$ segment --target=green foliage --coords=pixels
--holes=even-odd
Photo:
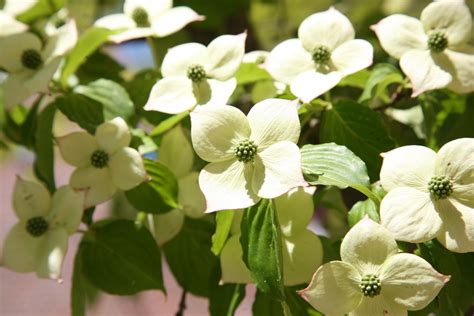
[[[403,76],[398,69],[394,66],[390,64],[381,63],[376,65],[370,74],[365,85],[366,86],[362,86],[364,89],[362,94],[359,99],[359,102],[364,102],[373,100],[379,98],[386,103],[390,101],[390,97],[388,93],[387,89],[390,85],[398,83],[402,83],[404,80]]]
[[[92,54],[90,55],[80,67],[76,70],[76,75],[81,83],[85,84],[95,80],[99,78],[111,80],[117,82],[123,82],[120,74],[125,68],[107,54],[100,51],[101,50],[97,50]]]
[[[378,213],[377,206],[372,200],[368,199],[364,201],[358,201],[351,209],[348,214],[348,218],[349,226],[352,227],[363,218],[367,215],[371,219],[376,222],[380,222],[380,217]]]
[[[85,276],[83,272],[82,264],[83,248],[79,247],[79,248],[75,255],[73,273],[72,279],[71,298],[71,316],[85,316],[87,308],[87,303],[92,303],[95,299],[98,293],[97,289],[91,284]]]
[[[211,280],[212,284],[210,289],[209,304],[209,310],[211,316],[233,316],[236,310],[245,297],[245,290],[246,284],[225,284],[221,285],[219,284],[221,272],[218,266],[215,270]]]
[[[230,232],[234,216],[235,210],[228,210],[226,211],[221,211],[216,214],[216,229],[214,234],[212,237],[212,246],[211,251],[217,256],[219,255],[223,248]]]
[[[38,0],[32,7],[27,10],[16,17],[16,19],[24,23],[32,23],[40,19],[46,18],[52,15],[61,9],[64,5],[64,0]]]
[[[34,166],[35,173],[38,178],[45,183],[50,192],[54,192],[55,188],[54,165],[54,149],[52,128],[53,128],[54,117],[56,112],[56,107],[54,103],[47,106],[38,117],[35,135],[35,144],[36,160]]]
[[[89,132],[89,133],[94,134],[97,126],[104,122],[103,106],[98,102],[80,94],[68,93],[63,96],[59,97],[54,101],[59,110],[70,120],[77,123],[81,127]]]
[[[268,72],[257,65],[259,64],[251,63],[242,63],[239,68],[235,75],[238,85],[244,85],[254,83],[263,80],[272,80],[272,79]]]

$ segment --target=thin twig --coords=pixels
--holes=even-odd
[[[181,297],[180,303],[179,305],[179,309],[177,313],[176,312],[176,316],[183,316],[186,308],[186,299],[187,291],[185,290],[183,290]]]

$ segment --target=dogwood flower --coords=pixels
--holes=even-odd
[[[2,10],[0,10],[0,37],[11,35],[16,33],[20,33],[26,31],[28,28],[28,26],[16,20],[13,16]]]
[[[186,216],[193,218],[199,218],[203,217],[206,206],[204,197],[199,187],[198,181],[199,173],[192,170],[194,162],[194,152],[190,141],[187,137],[183,128],[179,124],[163,136],[157,160],[167,166],[175,175],[178,181],[179,192],[178,193],[178,200],[180,207],[164,214],[156,215],[153,216],[155,237],[159,245],[161,245],[172,239],[181,231]]]
[[[64,186],[60,188],[51,196],[47,189],[41,184],[17,178],[13,198],[13,206],[19,222],[12,227],[5,240],[2,253],[1,264],[7,268],[17,272],[35,272],[41,278],[60,279],[63,261],[67,251],[69,236],[75,233],[80,224],[83,212],[83,193],[74,191],[70,186]]]
[[[383,154],[383,162],[380,175],[381,184],[388,193],[381,202],[381,223],[394,234],[395,238],[399,240],[417,243],[436,238],[449,250],[457,252],[474,252],[474,138],[462,138],[447,143],[436,153],[427,147],[419,146],[406,146],[398,148]]]
[[[328,315],[341,315],[348,314],[352,316],[385,315],[394,315],[398,316],[407,315],[407,310],[419,310],[425,307],[433,300],[450,277],[438,273],[427,261],[413,254],[399,253],[396,242],[391,233],[382,226],[365,217],[350,230],[342,241],[340,253],[342,261],[332,261],[321,266],[315,273],[309,286],[300,293],[311,305],[321,312]]]
[[[431,2],[422,12],[420,20],[405,15],[397,14],[385,18],[372,27],[376,34],[384,50],[391,56],[400,60],[400,67],[410,80],[413,87],[412,97],[415,97],[426,91],[447,87],[455,92],[464,93],[474,91],[474,47],[467,44],[471,37],[472,19],[469,9],[463,0],[443,0]]]
[[[236,85],[234,75],[241,63],[244,54],[246,33],[236,35],[225,35],[217,37],[207,47],[201,44],[195,43],[182,44],[170,49],[165,56],[161,68],[163,79],[159,80],[153,87],[144,110],[153,110],[171,114],[175,114],[194,109],[195,105],[214,104],[225,104],[235,89]]]
[[[88,189],[85,198],[85,206],[90,207],[110,199],[118,189],[123,190],[129,190],[146,180],[146,174],[142,158],[135,149],[127,147],[131,140],[131,134],[125,121],[121,118],[117,117],[98,126],[94,136],[86,132],[76,132],[56,138],[59,149],[64,160],[71,165],[77,167],[70,177],[70,185],[76,189]]]
[[[191,119],[192,127],[191,132],[193,146],[196,152],[202,159],[211,163],[201,170],[199,178],[199,185],[206,199],[207,207],[206,213],[220,210],[245,208],[255,204],[262,198],[275,198],[295,187],[306,185],[301,170],[301,156],[299,148],[296,144],[300,133],[300,125],[295,102],[279,99],[268,99],[256,104],[250,111],[246,117],[239,109],[226,105],[210,105],[199,107],[191,113]]]
[[[75,44],[77,40],[77,31],[75,23],[71,21],[58,30],[56,34],[47,39],[46,43],[44,46],[39,37],[34,34],[29,32],[12,34],[8,36],[0,38],[0,67],[5,69],[9,74],[5,84],[5,104],[7,108],[23,101],[30,96],[39,92],[48,92],[49,83],[57,69],[63,55],[67,53]]]
[[[337,10],[332,7],[329,10],[311,15],[302,22],[298,30],[298,38],[286,40],[275,47],[270,53],[266,62],[266,68],[275,79],[289,85],[292,93],[304,102],[309,102],[337,85],[343,77],[366,68],[372,64],[373,54],[373,47],[366,40],[354,39],[355,31],[350,21]]]
[[[108,15],[99,19],[95,22],[95,26],[101,27],[114,30],[122,30],[124,31],[108,38],[113,42],[118,43],[134,39],[152,36],[159,37],[165,37],[180,30],[191,22],[204,20],[204,16],[199,15],[195,11],[188,7],[182,6],[173,8],[173,0],[125,0],[123,8],[123,13]]]
[[[306,283],[310,280],[315,268],[321,265],[323,257],[323,251],[321,242],[315,234],[306,228],[310,222],[313,214],[314,207],[312,197],[316,187],[301,187],[293,189],[281,196],[274,199],[274,203],[280,225],[282,248],[283,270],[283,278],[285,286],[291,286]],[[235,211],[232,235],[227,241],[223,249],[220,258],[223,283],[253,283],[251,275],[242,259],[242,248],[240,242],[240,224],[242,216],[242,211]]]

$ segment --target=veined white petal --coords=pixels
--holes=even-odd
[[[207,79],[207,83],[210,89],[210,98],[204,102],[198,104],[203,105],[214,105],[221,106],[228,103],[228,101],[235,90],[237,86],[237,82],[235,78],[231,78],[231,79],[224,81],[213,79]]]
[[[435,57],[435,61],[446,71],[452,75],[453,79],[447,87],[457,93],[468,93],[474,91],[474,71],[471,70],[474,69],[474,46],[467,46],[454,50],[446,49],[443,54],[439,54]]]
[[[223,35],[218,37],[211,42],[209,44],[207,48],[207,61],[205,67],[206,72],[209,77],[214,79],[223,80],[221,81],[227,80],[234,76],[242,61],[245,51],[245,42],[247,35],[245,32],[237,35]]]
[[[117,30],[121,29],[126,30],[136,28],[136,24],[133,20],[132,18],[125,14],[121,13],[117,14],[115,14],[107,15],[98,19],[99,20],[95,21],[94,26],[113,30]]]
[[[307,51],[311,52],[320,46],[325,46],[331,51],[343,43],[350,40],[354,39],[355,33],[354,29],[348,18],[333,7],[331,7],[326,11],[313,14],[306,18],[301,24],[298,30],[298,36]]]
[[[438,65],[434,62],[431,51],[425,50],[410,50],[402,55],[400,61],[400,66],[403,71],[409,78],[413,87],[412,97],[415,97],[428,90],[440,89],[446,87],[452,80],[452,76]]]
[[[165,165],[175,174],[177,178],[183,177],[191,171],[194,161],[194,151],[191,143],[187,136],[188,134],[181,125],[177,125],[167,132],[163,137],[159,148],[158,161]]]
[[[194,95],[192,81],[183,76],[178,76],[176,77],[170,77],[159,80],[153,87],[150,93],[149,99],[144,107],[145,110],[152,110],[172,114],[178,114],[190,110],[197,105],[197,101]]]
[[[95,133],[95,136],[100,148],[106,151],[109,155],[113,155],[118,149],[128,146],[131,140],[131,135],[127,124],[121,117],[117,117],[113,119],[105,122],[98,126]]]
[[[235,159],[230,160],[210,163],[205,168],[201,170],[199,178],[199,185],[206,199],[207,207],[206,212],[212,212],[220,210],[239,209],[248,207],[254,205],[259,201],[259,197],[255,194],[251,187],[251,166]]]
[[[62,186],[53,194],[51,211],[47,218],[49,223],[49,227],[53,229],[58,228],[64,228],[70,236],[75,233],[81,222],[84,208],[84,203],[85,191],[75,191],[69,186]]]
[[[331,59],[333,66],[344,76],[346,76],[359,71],[368,67],[372,64],[373,60],[373,48],[371,44],[364,40],[356,39],[345,42],[339,46],[332,52]]]
[[[69,164],[74,166],[79,167],[90,165],[91,157],[93,152],[98,149],[98,144],[95,137],[86,132],[75,132],[61,137],[55,138],[62,156],[64,160]]]
[[[184,224],[185,216],[183,212],[179,209],[175,209],[163,214],[153,216],[154,230],[155,239],[160,246],[171,240],[178,235],[182,228]]]
[[[397,148],[382,154],[383,160],[380,175],[380,180],[383,187],[387,192],[398,187],[410,187],[424,192],[428,192],[428,184],[431,178],[435,175],[436,153],[427,147],[414,145],[410,145]]]
[[[45,216],[50,212],[51,204],[51,199],[50,194],[46,187],[40,183],[27,181],[17,176],[13,194],[13,207],[17,216],[20,220],[25,222],[34,217]]]
[[[205,19],[205,17],[200,15],[190,8],[182,6],[173,8],[167,11],[155,18],[151,22],[152,28],[158,37],[163,37],[174,33],[180,30],[190,23],[196,21],[201,21]]]
[[[112,181],[116,187],[122,190],[129,190],[140,184],[142,182],[146,180],[146,173],[142,158],[138,151],[129,147],[118,149],[111,157],[110,155],[109,164]]]
[[[297,187],[282,195],[274,199],[275,207],[278,215],[278,219],[281,231],[286,236],[292,236],[305,229],[311,221],[314,210],[313,195],[316,187]]]
[[[29,32],[24,33],[18,33],[14,34],[4,37],[0,38],[0,45],[3,49],[0,49],[0,66],[10,73],[17,73],[25,69],[22,63],[22,54],[27,50],[31,49],[41,53],[41,49],[42,45],[40,40],[37,36]]]
[[[439,201],[437,205],[440,214],[443,221],[443,225],[437,237],[440,242],[450,251],[463,253],[468,252],[474,252],[474,201],[471,201],[471,205],[462,203],[454,198],[447,198],[449,199]]]
[[[220,255],[220,260],[222,275],[222,281],[225,283],[243,283],[245,284],[254,282],[248,269],[242,259],[243,252],[242,247],[240,243],[240,234],[237,234],[230,237],[226,242],[224,246]]]
[[[185,43],[187,44],[182,44],[169,49],[163,60],[161,70],[164,77],[177,76],[187,76],[188,68],[192,65],[200,65],[204,67],[207,51],[205,46],[201,44],[197,43]]]
[[[292,93],[304,102],[307,103],[311,102],[312,100],[328,91],[334,87],[339,83],[342,78],[341,73],[337,72],[331,72],[326,74],[320,73],[314,70],[310,70],[302,73],[295,78],[291,84],[290,88]]]
[[[233,149],[242,141],[250,138],[250,126],[243,112],[232,106],[222,105],[218,106],[210,105],[201,106],[191,113],[191,129],[192,143],[195,151],[202,159],[211,162],[224,161],[235,157]]]
[[[41,278],[61,279],[62,275],[62,271],[63,261],[67,251],[68,245],[68,234],[66,229],[60,228],[50,230],[45,234],[42,242],[38,250],[39,264],[36,270],[37,276]]]
[[[349,316],[357,316],[380,315],[403,316],[408,316],[407,310],[402,306],[385,297],[383,294],[373,297],[364,297],[357,308],[353,312],[349,313]]]
[[[90,166],[85,167],[78,167],[72,174],[70,180],[70,184],[74,189],[83,190],[87,190],[86,192],[84,206],[86,208],[97,205],[110,199],[115,193],[118,190],[112,181],[109,168],[106,167],[101,169]]]
[[[194,218],[200,218],[205,215],[206,205],[206,201],[204,196],[199,186],[199,172],[193,172],[179,179],[178,180],[179,189],[178,198],[179,204],[180,204],[185,215]]]
[[[350,264],[359,271],[360,275],[364,276],[368,274],[376,274],[386,259],[398,252],[397,244],[392,234],[386,228],[366,217],[352,227],[343,239],[340,252],[342,261]]]
[[[370,28],[375,32],[382,47],[389,55],[399,60],[404,53],[414,49],[423,50],[427,48],[427,44],[428,38],[424,32],[422,23],[418,19],[400,14],[394,14],[383,19]]]

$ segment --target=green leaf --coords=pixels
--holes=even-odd
[[[164,244],[163,249],[168,264],[179,285],[185,290],[195,295],[208,297],[210,294],[210,289],[212,272],[219,263],[218,258],[213,255],[211,251],[211,238],[214,231],[214,225],[205,219],[195,220],[197,219],[186,218],[182,230],[175,238]]]
[[[89,133],[94,134],[97,126],[104,122],[103,106],[98,102],[82,95],[73,93],[69,93],[56,99],[55,103],[60,111],[70,120],[77,123],[81,127],[89,132]]]
[[[255,84],[252,89],[251,93],[252,101],[253,103],[257,103],[263,100],[274,97],[277,95],[277,90],[274,84],[274,80],[263,80],[265,81],[260,81]]]
[[[235,75],[238,85],[244,85],[257,82],[263,80],[273,80],[269,73],[258,65],[254,63],[242,63],[237,71]]]
[[[280,229],[276,212],[271,201],[264,199],[255,205],[245,210],[241,224],[241,235],[240,240],[243,252],[243,260],[249,269],[258,289],[264,293],[270,295],[277,300],[283,301],[285,297],[283,285],[283,276]]]
[[[296,286],[292,287],[285,287],[286,298],[287,297],[286,303],[293,316],[323,316],[323,314],[314,309],[310,304],[299,295],[298,296],[297,291],[305,287],[303,286]]]
[[[87,303],[93,303],[98,293],[97,289],[90,283],[83,273],[82,260],[82,256],[83,248],[79,247],[75,255],[71,291],[71,316],[86,316],[86,311]]]
[[[343,78],[338,85],[339,86],[350,86],[359,88],[364,89],[371,73],[368,69],[364,69],[348,76]]]
[[[150,136],[154,137],[162,134],[167,131],[173,127],[189,115],[189,112],[186,111],[172,116],[162,121],[151,131]]]
[[[157,71],[153,69],[146,69],[136,74],[131,80],[124,83],[124,85],[136,107],[137,111],[142,109],[146,103],[148,99],[151,90],[157,81],[161,78],[161,74]],[[164,113],[153,111],[143,111],[143,113],[157,113],[164,114]]]
[[[110,220],[95,223],[85,236],[81,244],[83,248],[82,259],[83,273],[94,286],[110,294],[123,295],[132,295],[144,290],[155,289],[164,291],[160,252],[154,238],[145,227],[137,228],[132,220]]]
[[[359,102],[363,102],[368,100],[372,100],[376,98],[381,98],[385,102],[389,102],[389,96],[386,91],[388,86],[395,83],[402,83],[404,79],[403,76],[398,69],[394,66],[390,64],[385,63],[381,63],[376,65],[370,74],[366,84],[363,92],[358,101]]]
[[[246,284],[226,284],[220,285],[221,271],[218,264],[212,276],[212,284],[210,288],[209,305],[210,316],[233,316],[236,310],[242,301],[245,297],[245,290]]]
[[[232,224],[234,216],[235,210],[228,210],[226,211],[221,211],[216,213],[216,229],[214,234],[212,237],[212,246],[211,250],[217,257],[222,250],[224,246],[230,231]]]
[[[128,191],[124,192],[128,200],[137,210],[149,213],[158,214],[166,213],[179,206],[178,203],[178,185],[175,175],[164,165],[156,161],[148,159],[144,159],[145,170],[146,170],[149,177],[149,180]]]
[[[33,6],[24,12],[15,17],[16,19],[24,23],[30,24],[35,21],[42,18],[46,18],[52,15],[61,9],[64,5],[64,0],[38,0]]]
[[[53,132],[52,132],[55,113],[56,113],[56,105],[52,103],[42,111],[38,117],[35,135],[35,145],[36,159],[34,165],[35,174],[41,181],[45,183],[50,192],[55,192],[54,162],[54,155]]]
[[[123,81],[120,74],[125,68],[120,64],[117,61],[107,54],[97,50],[93,54],[89,56],[76,72],[76,74],[82,84],[91,82],[99,78],[106,79],[118,82]]]
[[[320,139],[322,143],[334,142],[340,145],[344,145],[362,159],[366,163],[369,175],[373,182],[379,178],[379,173],[382,161],[380,154],[393,148],[394,144],[383,124],[379,114],[373,111],[368,108],[350,100],[343,100],[333,105],[332,109],[329,110],[323,114],[322,118]]]
[[[286,316],[283,309],[282,302],[275,300],[269,295],[265,294],[261,291],[257,289],[254,302],[252,306],[252,315],[278,316]]]
[[[42,98],[40,97],[34,104],[30,109],[24,121],[21,126],[22,141],[24,145],[30,148],[34,146],[35,140],[35,135],[38,115],[38,111]]]
[[[334,143],[325,143],[327,144],[313,145],[309,144],[301,147],[302,163],[302,170],[307,180],[314,185],[333,185],[343,189],[351,187],[361,192],[378,203],[379,199],[370,191],[370,184],[365,163],[351,151],[344,146],[338,145]]]
[[[117,117],[121,117],[125,120],[130,123],[135,114],[133,102],[131,100],[126,90],[119,84],[113,81],[103,79],[99,79],[86,85],[78,86],[74,89],[74,92],[85,96],[100,103],[103,107],[104,118],[106,121],[111,120]]]
[[[90,55],[107,40],[109,36],[114,34],[118,31],[101,28],[97,27],[93,27],[86,30],[79,39],[76,45],[68,55],[65,61],[65,63],[60,77],[60,81],[63,86],[67,86],[68,80],[71,75],[75,73],[78,68],[85,62],[87,57]]]
[[[349,226],[352,227],[363,218],[367,215],[374,221],[380,223],[380,218],[378,213],[376,204],[372,200],[368,199],[364,201],[358,201],[351,209],[348,214],[348,218]]]

